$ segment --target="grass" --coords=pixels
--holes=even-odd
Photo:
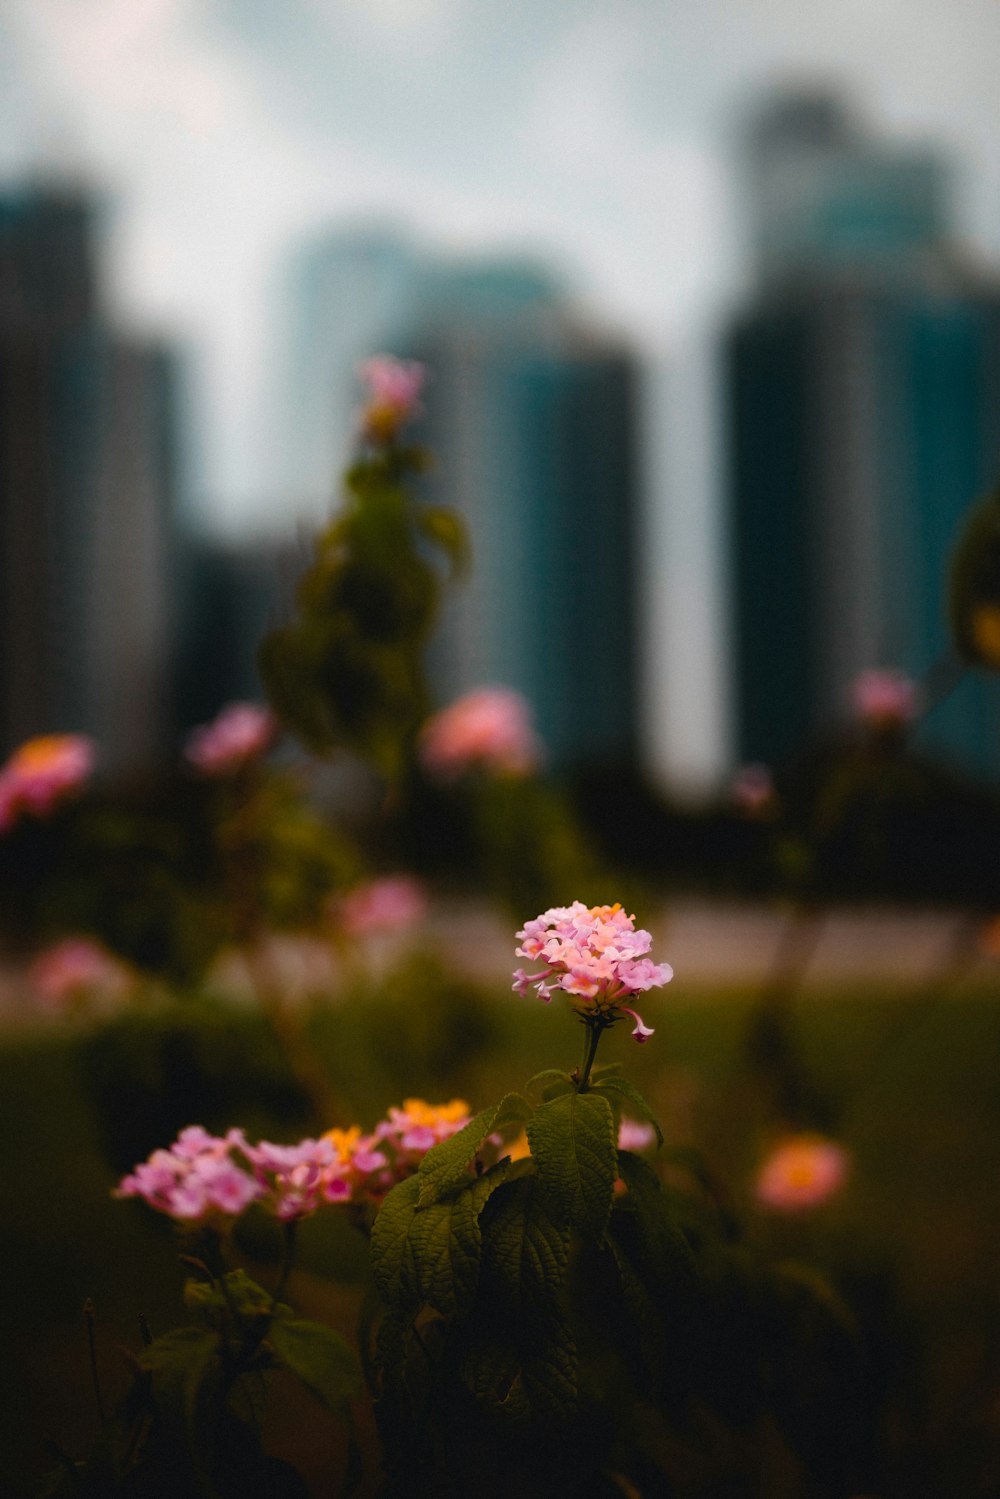
[[[109,1196],[118,1174],[189,1121],[220,1128],[234,1122],[276,1138],[294,1138],[313,1122],[265,1027],[252,1015],[193,1004],[89,1033],[53,1030],[9,1038],[0,1049],[0,1159],[7,1198],[4,1357],[0,1364],[0,1469],[14,1494],[25,1492],[48,1463],[41,1444],[47,1436],[78,1453],[96,1428],[80,1308],[92,1296],[100,1318],[102,1375],[111,1389],[121,1378],[115,1343],[136,1346],[139,1311],[160,1331],[178,1320],[181,1275],[168,1226],[141,1207]],[[848,992],[808,992],[791,1013],[796,1044],[817,1095],[828,1101],[857,1166],[842,1202],[811,1225],[776,1225],[749,1211],[749,1233],[777,1252],[813,1256],[850,1281],[880,1276],[914,1346],[943,1448],[959,1443],[960,1410],[1000,1383],[996,1352],[1000,1313],[994,1253],[1000,1206],[1000,999],[995,984],[969,984],[930,1005],[859,987]],[[389,1104],[414,1093],[438,1100],[460,1094],[479,1107],[547,1065],[576,1065],[580,1038],[565,1009],[482,992],[420,959],[383,988],[360,989],[327,1011],[312,1036],[347,1118],[371,1125]],[[669,1138],[699,1143],[743,1210],[750,1207],[746,1181],[768,1132],[758,1093],[739,1061],[754,996],[744,991],[681,991],[648,1007],[658,1029],[654,1043],[637,1049],[621,1027],[603,1041],[601,1061],[621,1060],[660,1113]],[[356,1282],[364,1269],[357,1245],[332,1213],[304,1234],[303,1268],[314,1278]],[[329,1300],[347,1316],[354,1302],[330,1287]]]

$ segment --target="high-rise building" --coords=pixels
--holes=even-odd
[[[450,598],[433,662],[440,695],[447,698],[482,682],[513,686],[533,703],[539,731],[555,764],[610,757],[629,761],[636,753],[636,363],[629,350],[582,334],[570,324],[540,326],[529,320],[518,333],[508,322],[488,330],[460,322],[420,346],[435,374],[428,395],[428,436],[440,460],[433,479],[436,496],[462,513],[471,536],[474,576]]]
[[[298,302],[293,350],[296,419],[287,430],[298,455],[288,467],[290,493],[329,494],[346,451],[342,433],[360,399],[356,365],[367,354],[389,352],[420,359],[429,366],[423,434],[438,459],[426,485],[431,496],[463,513],[475,558],[472,580],[456,589],[447,603],[432,652],[431,669],[439,699],[449,699],[482,683],[512,686],[528,695],[555,763],[607,756],[632,757],[636,739],[636,361],[628,349],[583,329],[556,277],[531,258],[448,259],[415,249],[395,236],[365,232],[329,237],[299,256],[293,285]]]
[[[744,759],[778,760],[845,713],[852,680],[866,667],[898,667],[919,676],[947,651],[945,592],[949,549],[964,510],[1000,473],[1000,287],[967,269],[947,241],[946,173],[932,152],[881,147],[828,98],[778,102],[751,136],[751,180],[758,194],[759,293],[737,323],[727,346],[738,751]],[[921,732],[926,742],[981,770],[1000,768],[1000,696],[989,682],[969,680],[931,714]]]
[[[171,525],[176,463],[174,366],[164,349],[117,336],[102,317],[96,293],[92,206],[79,196],[26,191],[0,199],[0,750],[38,733],[76,730],[99,740],[103,762],[117,768],[140,765],[162,753],[172,724],[170,665],[171,597]]]

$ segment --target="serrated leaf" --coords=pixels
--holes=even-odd
[[[575,1091],[575,1086],[567,1076],[559,1081],[548,1084],[542,1091],[543,1102],[548,1102],[553,1099]]]
[[[505,1162],[482,1177],[474,1180],[458,1194],[419,1209],[410,1222],[409,1239],[413,1262],[423,1299],[442,1315],[451,1316],[468,1307],[474,1298],[478,1282],[481,1246],[479,1215],[492,1193],[502,1184],[509,1163]]]
[[[678,1279],[685,1284],[693,1280],[695,1272],[694,1256],[688,1241],[672,1212],[670,1203],[656,1174],[645,1160],[627,1151],[618,1152],[619,1171],[627,1189],[626,1195],[617,1200],[612,1220],[612,1230],[620,1214],[631,1221],[634,1252],[632,1256],[641,1279],[653,1276],[661,1281]]]
[[[606,1075],[593,1084],[593,1090],[611,1094],[619,1110],[621,1103],[628,1102],[639,1116],[652,1125],[656,1133],[658,1144],[663,1146],[664,1138],[660,1126],[650,1106],[638,1089],[626,1078],[615,1075]]]
[[[438,1200],[444,1195],[465,1185],[469,1178],[469,1166],[477,1151],[489,1135],[506,1124],[527,1119],[531,1113],[530,1105],[521,1095],[513,1093],[505,1096],[499,1104],[482,1111],[457,1133],[429,1150],[421,1162],[417,1175],[419,1205],[423,1207]]]
[[[614,1114],[609,1100],[596,1091],[572,1092],[543,1103],[527,1123],[528,1139],[542,1185],[564,1219],[597,1239],[603,1234],[610,1211],[617,1170]]]
[[[310,1321],[278,1317],[273,1321],[269,1334],[269,1340],[278,1358],[310,1391],[327,1410],[338,1412],[345,1401],[359,1391],[361,1380],[360,1368],[356,1355],[346,1340],[328,1326]]]
[[[409,1227],[417,1206],[419,1187],[418,1177],[414,1175],[394,1187],[383,1200],[373,1225],[370,1250],[372,1272],[377,1287],[384,1300],[390,1303],[416,1302],[419,1292],[409,1242]]]
[[[564,1069],[546,1068],[533,1075],[529,1080],[526,1086],[528,1088],[540,1083],[545,1082],[547,1086],[555,1082],[563,1082],[572,1087],[569,1075]]]
[[[492,1363],[484,1345],[478,1352],[483,1361],[477,1372],[481,1390],[503,1368],[507,1382],[496,1394],[503,1404],[527,1399],[536,1415],[556,1419],[568,1418],[575,1408],[577,1396],[577,1350],[562,1301],[569,1260],[570,1228],[552,1214],[552,1205],[536,1175],[512,1179],[494,1196],[489,1214],[484,1217],[482,1253],[484,1292],[489,1298],[487,1311],[497,1330],[499,1353]]]

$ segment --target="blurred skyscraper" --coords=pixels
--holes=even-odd
[[[581,327],[559,283],[543,265],[515,258],[451,262],[420,254],[392,236],[351,234],[326,239],[299,260],[296,347],[300,363],[295,387],[312,392],[295,406],[297,421],[288,429],[309,494],[332,492],[333,470],[325,471],[359,398],[355,365],[365,355],[384,350],[422,359],[430,368],[423,433],[438,460],[427,482],[429,494],[463,513],[473,542],[473,576],[456,589],[445,611],[432,654],[432,673],[442,701],[485,682],[513,686],[532,700],[540,733],[557,763],[634,755],[636,734],[636,362],[630,351]]]
[[[834,98],[806,96],[776,101],[761,113],[749,138],[747,182],[756,217],[759,288],[755,302],[738,321],[728,345],[737,725],[737,742],[743,759],[779,759],[846,710],[851,680],[864,668],[890,665],[921,675],[947,648],[944,589],[950,544],[963,511],[1000,473],[1000,284],[967,266],[948,241],[947,167],[931,150],[887,147],[867,134]],[[969,681],[933,713],[922,732],[928,742],[981,769],[1000,767],[1000,695],[991,682]]]
[[[96,286],[93,206],[80,195],[27,190],[0,198],[0,749],[38,733],[73,730],[97,738],[104,762],[116,766],[141,765],[162,752],[172,717],[170,669],[171,514],[175,484],[174,369],[163,349],[122,338],[102,318]]]

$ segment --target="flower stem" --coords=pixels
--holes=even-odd
[[[604,1026],[598,1021],[585,1020],[585,1024],[587,1033],[585,1043],[583,1064],[580,1069],[577,1085],[577,1092],[586,1092],[589,1076],[592,1068],[600,1038]]]
[[[279,1278],[272,1300],[272,1315],[273,1315],[287,1287],[293,1264],[296,1244],[297,1220],[286,1221],[283,1225],[283,1252]]]

